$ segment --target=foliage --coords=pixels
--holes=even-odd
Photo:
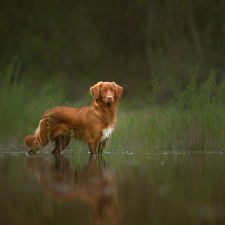
[[[197,86],[196,80],[199,75],[199,68],[197,64],[196,66],[189,69],[191,81],[187,86],[186,90],[180,91],[180,88],[176,89],[172,83],[174,95],[170,102],[163,107],[157,110],[150,100],[150,104],[151,110],[148,119],[147,128],[141,135],[140,140],[146,150],[163,150],[167,149],[192,150],[217,150],[223,148],[224,142],[224,131],[225,123],[223,111],[224,109],[224,101],[223,97],[225,93],[225,86],[223,83],[218,87],[215,81],[216,70],[211,70],[208,79],[198,89]],[[157,83],[151,83],[154,85],[153,90],[156,90]],[[171,80],[173,83],[174,79],[172,76]]]
[[[217,76],[217,81],[221,81],[224,70],[224,64],[225,34],[224,30],[225,24],[224,15],[225,1],[199,0],[180,1],[176,0],[159,1],[155,0],[122,0],[106,1],[102,0],[68,1],[56,0],[28,2],[24,0],[11,0],[2,2],[0,9],[1,20],[5,22],[0,27],[0,59],[0,67],[6,67],[15,54],[19,54],[22,61],[21,71],[17,76],[26,78],[24,82],[32,86],[32,92],[39,93],[43,83],[47,83],[49,79],[56,80],[65,88],[67,99],[73,101],[82,98],[84,92],[95,82],[103,79],[115,81],[126,88],[126,96],[135,97],[132,93],[138,93],[141,100],[149,93],[148,76],[152,71],[161,77],[160,92],[157,96],[157,101],[163,99],[168,90],[167,74],[176,74],[178,82],[188,82],[188,72],[186,68],[198,61],[204,71],[198,78],[198,84],[204,80],[204,72],[212,68],[218,68],[222,74]]]
[[[51,82],[45,85],[36,97],[30,94],[30,89],[24,85],[24,80],[18,78],[19,69],[20,69],[21,62],[18,57],[15,57],[13,62],[3,71],[1,71],[0,76],[1,81],[0,86],[0,119],[1,117],[0,126],[0,142],[9,141],[16,141],[21,140],[24,136],[28,134],[32,134],[37,126],[41,116],[47,109],[50,109],[55,106],[59,105],[63,98],[62,91],[54,92],[54,86]]]
[[[131,115],[129,119],[129,117],[125,118],[124,117],[120,117],[116,123],[115,130],[113,133],[111,138],[109,139],[110,149],[122,151],[126,150],[128,152],[132,152],[135,145],[135,142],[136,140],[134,136],[134,127],[135,119],[137,116],[137,114],[133,115]]]

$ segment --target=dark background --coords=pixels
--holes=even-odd
[[[2,72],[12,61],[21,60],[19,78],[24,80],[31,93],[38,93],[42,86],[51,79],[55,85],[56,89],[64,89],[67,99],[72,101],[80,98],[88,91],[91,86],[99,81],[114,81],[124,88],[124,93],[123,97],[133,101],[137,106],[145,103],[152,90],[150,83],[152,72],[160,76],[160,89],[157,95],[158,102],[162,101],[171,95],[168,75],[175,75],[177,82],[185,85],[189,80],[189,73],[188,68],[198,63],[200,67],[200,75],[197,83],[203,82],[208,76],[210,69],[214,68],[220,70],[216,78],[218,83],[223,81],[225,68],[224,64],[225,42],[225,19],[224,15],[225,5],[225,0],[121,0],[34,0],[30,1],[24,0],[2,0],[0,10],[0,67]]]

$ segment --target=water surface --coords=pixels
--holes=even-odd
[[[49,153],[39,153],[34,157],[27,156],[27,152],[14,149],[0,149],[0,224],[30,224],[34,225],[47,224],[130,224],[225,224],[225,160],[224,155],[218,152],[198,152],[187,155],[182,152],[176,153],[154,153],[148,154],[139,152],[127,153],[129,152],[111,153],[107,150],[101,158],[91,157],[88,152],[72,153],[67,149],[61,157],[54,157]]]

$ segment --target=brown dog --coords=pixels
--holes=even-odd
[[[87,144],[91,153],[102,153],[104,147],[113,130],[116,116],[117,107],[123,91],[123,88],[113,82],[99,82],[89,89],[94,99],[93,103],[88,107],[77,108],[69,107],[56,107],[44,113],[40,121],[34,136],[30,135],[26,136],[24,140],[25,145],[30,149],[28,154],[34,154],[38,150],[46,145],[50,141],[55,141],[55,147],[51,154],[59,153],[68,146],[72,136],[76,139],[83,141]]]

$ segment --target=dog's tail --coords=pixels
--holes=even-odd
[[[40,125],[42,121],[41,122],[40,120],[39,125],[35,132],[34,136],[30,135],[26,136],[24,140],[25,147],[26,145],[28,148],[32,148],[34,142],[38,136],[40,132]]]
[[[24,142],[25,146],[27,146],[27,148],[32,148],[33,144],[33,143],[35,140],[35,136],[29,135],[25,137]]]

